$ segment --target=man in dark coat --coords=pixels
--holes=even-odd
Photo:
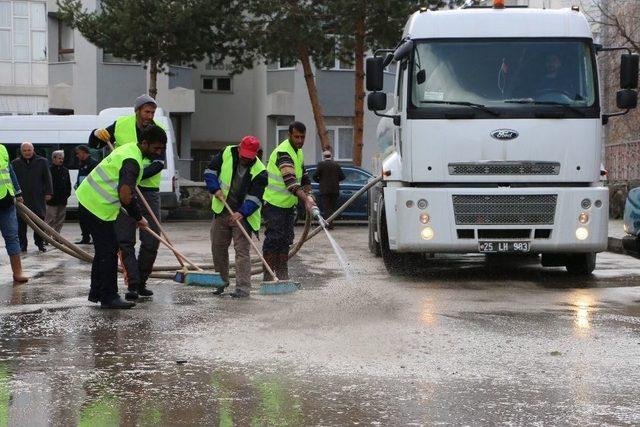
[[[11,162],[21,187],[25,205],[39,217],[44,220],[46,212],[46,201],[50,200],[53,194],[52,181],[48,163],[46,159],[35,154],[33,145],[29,142],[25,142],[21,144],[21,156]],[[22,252],[27,252],[27,225],[19,216],[19,239]],[[46,252],[43,240],[34,232],[34,240],[36,245],[41,252]]]
[[[89,147],[85,145],[79,145],[76,149],[76,157],[78,161],[78,171],[77,180],[74,188],[75,190],[99,163],[91,157]],[[82,209],[79,209],[78,214],[78,219],[81,231],[81,240],[74,242],[77,244],[91,244],[91,238],[87,219],[84,214],[86,211]]]
[[[52,153],[52,163],[50,170],[53,187],[53,197],[47,202],[46,217],[46,223],[59,233],[64,223],[66,216],[66,211],[67,201],[71,194],[71,184],[69,170],[63,165],[64,161],[64,150],[57,150]]]
[[[324,218],[329,218],[335,211],[339,193],[339,185],[340,181],[344,180],[345,176],[340,166],[336,161],[332,160],[331,151],[327,150],[323,152],[323,161],[318,164],[316,171],[313,176],[314,181],[319,183],[319,192],[320,192]],[[328,228],[334,228],[331,223]]]

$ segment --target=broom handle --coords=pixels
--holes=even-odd
[[[180,260],[180,258],[184,259],[189,265],[198,271],[202,272],[204,270],[188,259],[185,255],[180,252],[166,240],[162,237],[156,233],[147,226],[141,228],[148,233],[154,238],[166,246],[174,253],[176,257]]]
[[[260,258],[264,266],[275,281],[279,280],[275,274],[275,273],[268,264],[261,253],[259,249],[239,220],[235,220],[240,229],[251,245],[257,254]],[[232,216],[233,212],[225,199],[223,202],[226,208]]]
[[[160,222],[157,218],[138,187],[139,186],[135,186],[136,193],[139,199],[142,203],[145,208],[150,215],[154,222],[158,227],[162,235],[172,247],[172,243]],[[105,141],[112,152],[115,149],[109,140]],[[184,264],[180,257],[176,256],[177,259],[182,268]]]

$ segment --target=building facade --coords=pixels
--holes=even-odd
[[[47,63],[48,59],[47,38],[47,3],[43,0],[13,1],[3,0],[0,3],[0,114],[46,114],[48,110],[48,82]]]

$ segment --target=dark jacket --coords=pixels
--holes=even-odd
[[[53,193],[51,176],[48,163],[46,159],[35,154],[29,162],[21,156],[11,162],[22,190],[22,196],[27,207],[37,214],[44,217],[46,212],[45,195],[52,195]]]
[[[51,165],[50,170],[52,180],[53,194],[52,199],[46,204],[53,206],[66,206],[67,201],[71,194],[71,184],[69,170],[63,165],[59,166]]]
[[[241,206],[237,210],[246,218],[258,209],[262,207],[263,194],[267,184],[267,174],[266,170],[261,172],[254,180],[251,180],[250,168],[255,164],[255,159],[247,168],[247,172],[244,177],[239,192],[234,196],[237,201],[243,201]],[[223,160],[223,150],[213,158],[204,174],[204,178],[209,192],[213,194],[220,189],[220,184],[218,178],[221,172]],[[232,181],[235,176],[237,167],[239,161],[238,148],[233,146],[231,151],[233,162],[233,168]],[[253,196],[249,198],[245,200],[245,196]],[[255,203],[256,199],[259,203]]]
[[[324,160],[318,164],[315,172],[313,176],[314,181],[319,183],[319,190],[320,194],[339,194],[339,185],[340,181],[344,180],[345,176],[339,164],[333,160]]]
[[[75,188],[79,186],[83,179],[87,177],[90,173],[99,163],[90,156],[86,161],[78,161],[78,174],[76,183]]]

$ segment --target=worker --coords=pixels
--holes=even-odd
[[[28,277],[23,274],[21,260],[21,250],[18,232],[18,222],[14,200],[24,203],[17,177],[9,160],[9,155],[5,146],[0,143],[0,230],[5,242],[5,247],[10,259],[14,282],[19,283],[24,283],[28,281]]]
[[[136,238],[136,222],[130,217],[121,213],[115,225],[124,268],[126,272],[125,279],[129,288],[124,297],[128,300],[136,300],[140,296],[148,297],[153,295],[152,291],[146,287],[147,281],[152,271],[158,252],[159,242],[151,237],[148,233],[140,231],[140,245],[138,257],[135,252]],[[113,124],[105,129],[97,129],[92,132],[89,144],[100,149],[107,141],[111,141],[116,148],[129,143],[140,142],[142,133],[146,127],[152,125],[161,126],[153,120],[157,106],[156,101],[148,95],[142,95],[135,100],[133,115],[121,117]],[[143,176],[139,186],[140,191],[156,218],[160,218],[160,197],[159,190],[161,179],[161,172],[164,168],[165,152],[156,159],[143,159]],[[160,234],[160,228],[146,209],[142,209],[142,214],[147,220],[151,228],[156,234]]]
[[[232,239],[234,244],[235,254],[236,288],[229,296],[236,298],[249,297],[251,287],[251,271],[250,244],[238,226],[236,221],[240,221],[245,230],[257,233],[261,225],[262,198],[267,182],[266,168],[257,155],[261,143],[255,136],[245,136],[238,146],[229,146],[213,158],[204,174],[207,189],[213,194],[212,205],[214,216],[210,231],[212,253],[215,270],[220,273],[225,285],[214,290],[214,294],[222,294],[229,283],[229,258],[228,249]],[[234,214],[228,212],[224,205],[225,200]]]
[[[311,194],[311,183],[304,167],[304,157],[302,148],[304,144],[306,132],[306,127],[303,123],[296,121],[290,124],[288,131],[288,139],[281,142],[271,154],[267,165],[268,179],[268,184],[264,194],[265,205],[263,211],[266,225],[265,238],[263,245],[263,254],[265,259],[277,275],[278,279],[285,280],[289,279],[288,268],[288,252],[294,238],[294,226],[296,205],[301,201],[310,213],[318,210],[316,203]],[[266,270],[264,274],[264,280],[272,280]]]
[[[120,212],[121,206],[134,219],[140,228],[148,227],[148,223],[142,216],[134,195],[135,188],[141,181],[143,173],[143,159],[154,159],[161,156],[166,146],[167,138],[165,130],[152,124],[143,131],[138,144],[125,144],[117,148],[96,167],[80,185],[76,192],[80,206],[87,221],[94,244],[95,252],[91,274],[91,287],[88,300],[92,302],[101,302],[101,307],[105,308],[124,309],[133,307],[136,303],[124,301],[119,295],[117,288],[117,262],[118,242],[115,231],[115,222]]]

